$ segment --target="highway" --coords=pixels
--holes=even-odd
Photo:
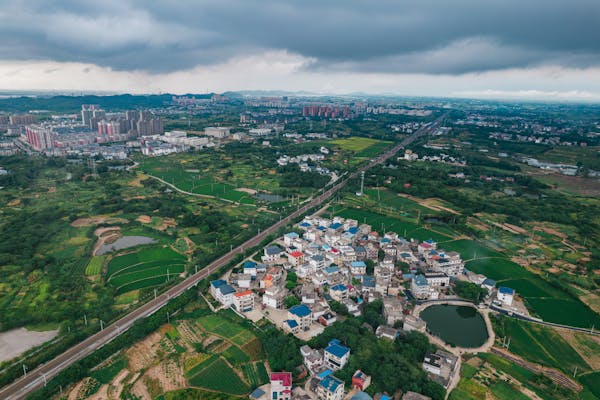
[[[46,382],[73,363],[83,358],[110,341],[131,327],[135,321],[155,313],[171,299],[178,296],[228,263],[238,254],[242,253],[246,249],[259,245],[266,237],[305,213],[310,209],[319,205],[330,198],[350,180],[356,178],[360,173],[386,161],[401,149],[417,139],[433,132],[443,122],[447,115],[447,113],[430,123],[424,126],[395,146],[376,158],[327,190],[323,189],[321,194],[306,203],[286,217],[211,263],[203,269],[192,275],[156,298],[142,305],[130,313],[51,360],[39,366],[14,382],[0,389],[0,399],[7,400],[13,400],[25,398],[29,394],[43,386]]]

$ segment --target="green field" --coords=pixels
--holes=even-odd
[[[451,241],[444,243],[445,249],[455,251],[461,254],[461,257],[466,260],[477,259],[481,258],[494,257],[503,257],[502,254],[487,247],[473,240],[463,239]]]
[[[568,374],[572,374],[576,366],[580,372],[591,370],[587,364],[571,346],[557,333],[551,328],[510,318],[504,318],[504,325],[507,337],[510,337],[510,351],[527,359],[543,365],[560,369]]]
[[[232,345],[225,350],[221,355],[227,359],[231,364],[235,365],[250,361],[250,357],[237,346]]]
[[[465,268],[473,272],[485,275],[488,277],[497,281],[501,281],[509,279],[520,278],[536,278],[534,275],[521,266],[505,258],[498,258],[485,258],[468,261],[465,264]],[[444,246],[449,247],[446,243]],[[458,252],[462,255],[463,253]]]
[[[125,293],[131,290],[145,288],[160,285],[175,277],[179,274],[185,271],[185,264],[186,260],[184,256],[167,247],[162,247],[158,248],[149,248],[143,249],[135,253],[131,253],[113,258],[109,263],[106,277],[107,283],[116,288],[118,294]]]
[[[206,330],[231,340],[234,344],[241,346],[255,339],[257,337],[245,328],[217,315],[209,315],[198,319],[199,324]]]
[[[186,169],[181,163],[176,160],[157,158],[144,158],[140,163],[140,169],[145,172],[175,186],[179,189],[188,192],[215,197],[235,202],[239,202],[245,204],[254,204],[256,200],[247,193],[236,190],[237,186],[227,183],[223,183],[212,178],[201,172],[196,173]]]
[[[380,214],[362,209],[354,208],[346,208],[344,209],[331,209],[336,215],[345,218],[350,218],[355,219],[360,223],[366,223],[372,226],[373,230],[382,231],[384,228],[386,232],[393,231],[408,239],[413,238],[421,241],[431,239],[440,242],[444,242],[452,239],[445,235],[422,227],[417,224]]]
[[[487,390],[486,387],[473,380],[469,379],[460,379],[459,383],[455,389],[450,393],[449,400],[476,400],[485,399]]]
[[[114,377],[122,370],[127,367],[125,357],[119,356],[108,365],[107,366],[92,372],[90,376],[98,381],[103,384],[107,384],[111,382]]]
[[[91,258],[87,266],[86,265],[85,274],[87,276],[92,276],[99,275],[102,271],[106,258],[105,254],[100,256],[95,256]]]
[[[494,385],[491,386],[491,390],[494,396],[499,400],[528,400],[529,397],[520,392],[517,388],[505,382],[501,381],[497,381]]]
[[[358,137],[354,136],[354,137],[332,140],[327,143],[340,147],[343,150],[354,152],[356,157],[361,157],[368,158],[376,156],[392,144],[391,142],[363,137]]]
[[[192,386],[209,389],[234,395],[242,395],[247,393],[251,390],[223,360],[219,358],[197,374],[188,379]]]
[[[600,398],[600,371],[588,374],[587,374],[580,377],[579,379],[586,387],[589,390],[598,398]]]

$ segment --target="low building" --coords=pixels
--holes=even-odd
[[[270,400],[291,400],[292,392],[292,374],[289,372],[273,372],[270,374],[271,392]]]
[[[408,332],[411,331],[416,331],[423,332],[423,334],[426,330],[426,322],[420,318],[416,316],[410,315],[406,315],[404,319],[403,328],[403,330]]]
[[[383,325],[379,325],[375,333],[378,338],[383,338],[388,339],[394,341],[400,332],[396,329],[388,326]]]
[[[414,297],[418,299],[428,299],[430,295],[430,288],[426,278],[422,275],[416,275],[411,282],[411,291]]]
[[[267,288],[262,298],[262,302],[265,306],[279,309],[283,308],[284,302],[287,294],[287,290],[281,287],[277,286],[272,286]]]
[[[228,284],[223,280],[216,280],[211,282],[210,292],[212,296],[224,306],[229,306],[233,304],[234,299],[234,295],[236,291],[232,286]]]
[[[497,299],[504,304],[509,306],[512,305],[514,298],[515,293],[514,289],[502,286],[498,288],[497,295]]]
[[[343,284],[339,284],[332,286],[329,291],[329,293],[332,299],[336,301],[341,302],[346,299],[347,299],[349,295],[349,291],[347,286]]]
[[[302,304],[300,305],[296,305],[290,308],[288,312],[288,320],[293,320],[297,322],[299,330],[304,331],[309,330],[312,322],[312,313],[310,309],[306,305]]]
[[[329,326],[336,322],[338,320],[337,319],[336,315],[331,312],[326,312],[318,318],[319,323],[320,323],[324,326]]]
[[[371,382],[371,377],[360,370],[357,370],[352,377],[352,387],[361,391],[363,391],[369,387]]]
[[[403,310],[404,310],[402,301],[398,298],[393,297],[389,298],[390,297],[383,299],[383,315],[386,320],[386,324],[392,326],[398,321],[402,321],[404,318]]]
[[[344,382],[341,380],[330,374],[324,378],[320,381],[317,387],[317,396],[319,400],[342,400],[344,395]]]
[[[366,274],[366,263],[363,261],[352,261],[349,268],[350,272],[351,275],[356,276],[362,275]],[[365,252],[365,257],[366,255],[366,250]]]
[[[324,351],[324,363],[326,367],[334,371],[340,370],[347,364],[349,357],[350,353],[350,349],[347,347],[342,345],[338,339],[334,339],[329,342],[328,347]]]
[[[426,354],[422,366],[427,371],[430,378],[431,379],[436,382],[447,388],[451,380],[458,362],[458,357],[445,351],[437,350],[435,354],[431,353]]]
[[[247,290],[242,292],[238,292],[234,294],[233,304],[236,309],[240,312],[248,312],[254,310],[254,294],[251,290]]]
[[[280,261],[281,254],[283,250],[280,247],[273,245],[271,246],[267,246],[264,250],[264,254],[262,258],[263,262],[270,263],[276,263],[280,262]]]
[[[439,288],[448,287],[450,280],[449,276],[445,273],[441,272],[424,272],[424,276],[428,283],[429,287],[435,288]]]
[[[323,364],[323,351],[319,350],[313,349],[306,345],[304,345],[300,348],[301,356],[302,354],[304,364],[312,374],[318,372],[321,368]]]

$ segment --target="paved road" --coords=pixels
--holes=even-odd
[[[21,399],[43,386],[45,381],[50,379],[73,363],[83,358],[110,341],[128,329],[139,319],[144,318],[156,312],[166,304],[170,299],[178,296],[188,289],[194,286],[217,270],[231,261],[234,257],[248,248],[256,246],[269,235],[286,225],[310,209],[319,205],[327,200],[350,180],[357,177],[360,173],[386,161],[402,148],[417,139],[433,132],[443,121],[446,117],[447,113],[423,127],[394,147],[372,160],[368,164],[332,186],[328,189],[324,188],[320,194],[277,223],[263,231],[213,262],[197,273],[192,275],[163,294],[136,309],[103,330],[93,335],[46,363],[27,373],[27,375],[0,389],[0,399],[7,400]]]

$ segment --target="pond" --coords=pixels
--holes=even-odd
[[[114,242],[109,244],[105,244],[100,247],[96,253],[96,255],[100,255],[140,245],[158,243],[155,239],[149,237],[141,236],[125,236],[118,239]]]
[[[476,308],[468,306],[442,305],[435,305],[427,308],[420,313],[420,317],[426,321],[428,331],[451,345],[467,348],[475,348],[483,345],[488,338],[488,334],[485,322],[482,315],[478,312]]]
[[[280,202],[285,200],[287,199],[283,196],[278,195],[274,194],[262,193],[257,193],[255,196],[257,199],[268,202]]]

